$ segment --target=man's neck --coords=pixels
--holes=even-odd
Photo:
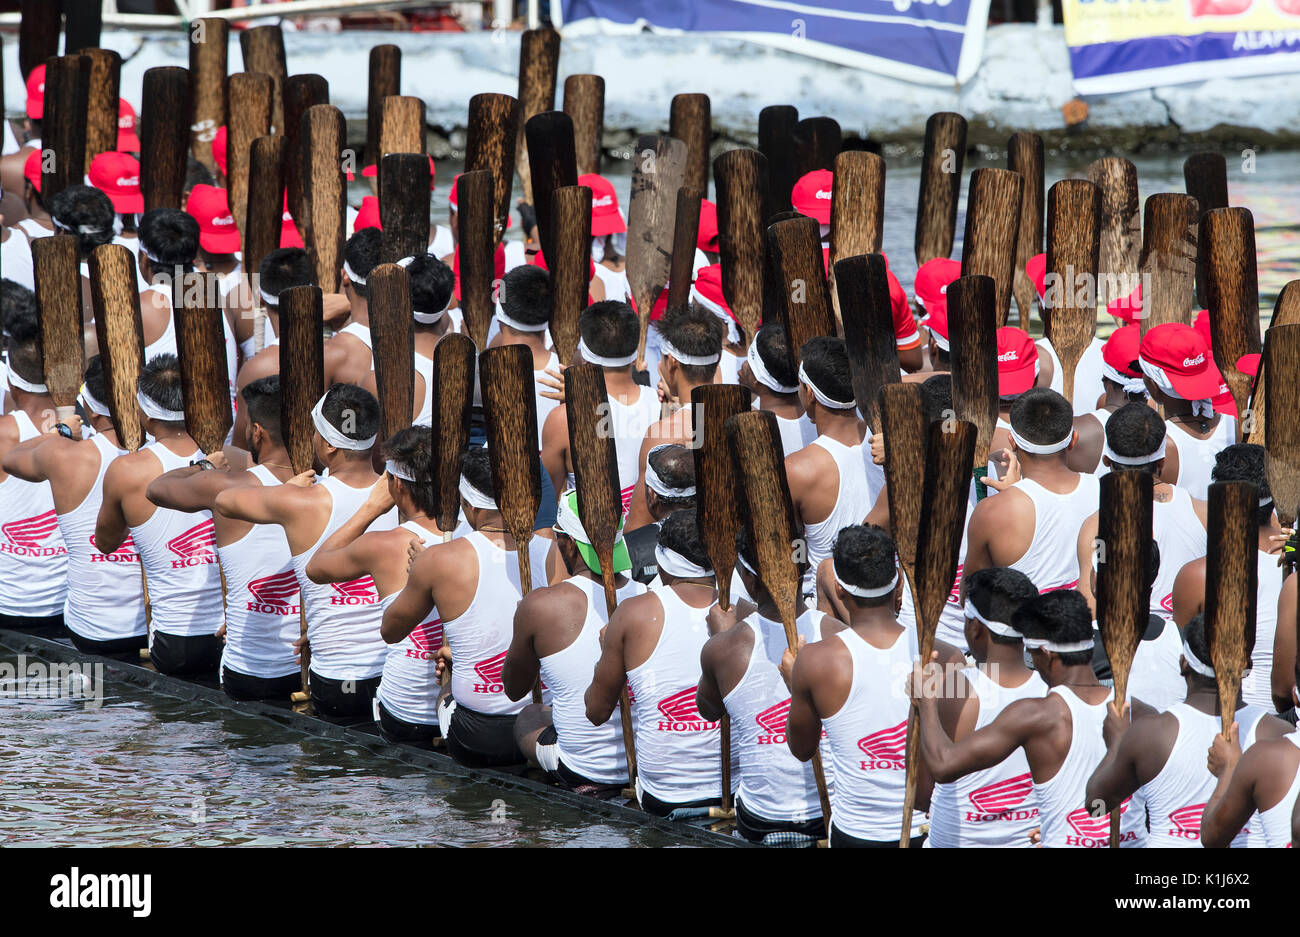
[[[268,446],[259,450],[255,459],[256,464],[270,469],[279,468],[287,470],[290,476],[293,474],[290,455],[284,446]]]
[[[882,636],[893,630],[902,630],[896,619],[892,604],[883,604],[878,606],[863,607],[850,605],[848,609],[849,615],[849,626],[862,637],[868,634]]]
[[[1208,715],[1219,715],[1220,711],[1217,687],[1200,685],[1199,681],[1187,678],[1187,694],[1184,701],[1194,709]],[[1239,694],[1233,711],[1242,708],[1243,702]]]
[[[355,487],[365,484],[372,484],[379,476],[374,472],[369,458],[348,458],[338,457],[327,465],[330,475]]]
[[[660,578],[664,585],[675,589],[682,586],[699,586],[707,588],[712,588],[714,584],[714,579],[712,576],[706,577],[697,577],[691,578],[679,577],[666,574],[661,571]]]
[[[1018,642],[1013,645],[998,644],[988,641],[984,659],[980,664],[981,669],[991,675],[996,674],[998,678],[1009,678],[1018,685],[1029,672],[1029,668],[1025,665],[1023,644]]]
[[[865,426],[858,416],[856,409],[838,411],[824,407],[817,407],[817,427],[819,434],[848,446],[855,446],[861,444],[865,436]]]
[[[633,395],[640,396],[640,386],[635,382],[632,371],[633,366],[628,365],[623,367],[602,368],[606,386],[607,393],[613,396],[626,396]]]
[[[501,330],[512,344],[524,345],[536,351],[545,351],[545,331],[526,331],[515,329],[509,326],[502,325]]]
[[[803,411],[799,403],[797,394],[782,394],[775,391],[760,382],[754,382],[757,386],[751,388],[755,393],[759,405],[757,409],[770,411],[787,417],[794,418],[802,415]]]
[[[1050,687],[1061,686],[1078,687],[1101,686],[1095,673],[1089,664],[1061,666],[1056,675],[1056,679],[1048,681]]]
[[[53,410],[54,406],[52,399],[48,394],[37,394],[13,388],[11,393],[16,409],[21,409],[31,418],[38,428],[45,415]]]
[[[1069,468],[1066,459],[1065,450],[1060,453],[1055,453],[1048,455],[1027,455],[1021,451],[1018,454],[1022,477],[1029,478],[1036,481],[1057,481],[1078,475]]]
[[[358,298],[354,294],[350,301],[350,311],[348,324],[356,324],[369,327],[368,305],[368,301]]]
[[[427,346],[436,344],[437,340],[448,331],[449,325],[448,317],[445,313],[435,324],[427,324],[415,323],[414,330],[414,336],[417,347],[421,344],[422,338]]]

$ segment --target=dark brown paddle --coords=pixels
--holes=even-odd
[[[65,23],[64,47],[67,54],[79,53],[99,46],[101,37],[103,3],[99,0],[62,0]]]
[[[284,158],[288,142],[287,135],[268,135],[253,140],[250,151],[246,216],[243,222],[242,257],[242,269],[250,285],[250,291],[258,306],[263,305],[254,280],[266,255],[278,248],[281,237],[286,163],[295,161]]]
[[[1257,526],[1254,519],[1258,509],[1259,488],[1243,482],[1212,483],[1208,490],[1207,545],[1204,617],[1207,641],[1218,688],[1222,733],[1226,738],[1234,720],[1243,674],[1249,666],[1256,637],[1256,614],[1258,581]]]
[[[383,100],[381,107],[381,124],[379,134],[379,160],[391,153],[425,153],[427,147],[425,135],[425,105],[422,99],[410,96],[394,95]]]
[[[549,328],[554,348],[562,364],[568,365],[574,358],[579,342],[579,319],[583,310],[588,306],[592,239],[591,232],[592,190],[586,186],[567,186],[553,190],[553,221],[557,235],[556,256],[548,260],[551,275],[553,304]]]
[[[830,226],[829,281],[832,304],[837,320],[842,322],[843,314],[836,286],[836,263],[846,258],[879,252],[881,248],[885,183],[885,163],[879,156],[863,151],[846,151],[835,157]]]
[[[211,453],[222,448],[233,421],[222,317],[220,279],[218,273],[192,272],[182,275],[180,286],[173,294],[176,335],[186,429],[204,454]]]
[[[1186,194],[1196,199],[1202,219],[1207,212],[1228,207],[1226,159],[1221,153],[1199,152],[1189,155],[1183,164]],[[1202,262],[1203,254],[1198,256],[1196,278],[1196,303],[1202,307],[1208,307],[1209,302],[1205,278],[1207,272]]]
[[[284,165],[283,169],[284,185],[288,198],[288,208],[302,237],[306,238],[310,212],[309,208],[310,192],[305,188],[303,176],[302,141],[303,116],[311,106],[329,103],[329,88],[327,80],[317,74],[301,74],[287,77],[283,87],[283,104],[285,116],[285,126],[277,136],[283,136],[285,141],[283,152]],[[250,182],[250,190],[255,183]]]
[[[62,8],[60,3],[49,0],[21,0],[21,15],[19,21],[18,56],[20,70],[25,81],[36,67],[46,63],[49,58],[58,55],[62,21]]]
[[[1008,318],[1017,253],[1018,231],[1024,182],[1019,174],[1008,170],[984,168],[973,171],[970,179],[963,246],[961,271],[963,276],[984,275],[993,278],[995,285],[995,317],[998,328],[1005,325]]]
[[[687,144],[672,136],[660,135],[638,137],[629,197],[626,272],[633,301],[640,319],[640,335],[637,354],[637,368],[642,368],[650,313],[657,298],[669,279],[673,244],[677,192],[684,183],[688,160]]]
[[[793,131],[796,163],[796,180],[809,172],[816,170],[833,171],[835,159],[842,149],[842,135],[840,126],[833,118],[821,116],[799,120]]]
[[[779,428],[773,412],[752,410],[730,417],[725,423],[730,458],[734,463],[735,479],[748,507],[747,518],[754,545],[760,579],[779,612],[790,652],[797,655],[799,648],[797,621],[800,604],[801,573],[793,558],[801,542],[802,531],[797,523],[785,471]],[[815,751],[812,760],[824,820],[829,830],[831,809],[819,751]],[[724,785],[724,794],[729,794],[729,785]]]
[[[376,164],[380,156],[379,137],[383,114],[382,103],[385,98],[400,94],[401,58],[401,48],[390,43],[371,47],[369,57],[365,159],[368,164]]]
[[[667,309],[681,308],[689,304],[695,254],[698,241],[700,206],[703,199],[703,191],[684,185],[677,191],[672,248],[666,305]]]
[[[553,110],[554,106],[560,48],[560,35],[555,29],[546,28],[525,30],[521,36],[518,92],[516,97],[519,103],[518,127],[525,128],[529,120],[536,115]],[[533,188],[534,182],[529,163],[530,155],[522,132],[515,143],[515,166],[519,174],[525,202],[536,205]],[[564,184],[577,184],[575,178]]]
[[[494,284],[495,276],[493,230],[494,181],[491,171],[479,170],[463,172],[456,181],[460,298],[460,304],[468,333],[480,351],[486,350],[494,307]]]
[[[917,266],[937,257],[947,258],[951,255],[955,233],[957,207],[966,145],[967,122],[959,113],[940,112],[930,116],[926,125],[914,247]]]
[[[90,63],[85,131],[85,172],[89,172],[90,164],[100,153],[117,150],[121,56],[115,51],[96,48],[88,48],[79,53],[89,59]]]
[[[726,440],[725,423],[729,417],[752,409],[752,391],[739,385],[711,384],[694,388],[691,393],[692,423],[696,444],[693,450],[697,491],[697,524],[702,544],[711,561],[717,581],[719,605],[725,610],[731,608],[730,589],[736,558],[735,538],[741,522],[740,507],[736,501],[738,481],[734,464]]]
[[[462,333],[448,333],[441,338],[435,348],[432,384],[435,389],[433,396],[432,436],[434,459],[434,483],[438,508],[437,523],[446,540],[457,525],[460,501],[459,488],[461,458],[467,449],[470,431],[476,351],[473,341]]]
[[[592,74],[575,74],[567,77],[564,84],[563,110],[573,121],[577,171],[579,175],[599,173],[601,167],[605,86],[603,77]]]
[[[1177,193],[1162,193],[1149,196],[1145,204],[1142,249],[1139,266],[1143,281],[1141,329],[1144,335],[1150,327],[1171,322],[1190,323],[1195,295],[1194,287],[1197,250],[1197,223],[1199,211],[1195,198]]]
[[[411,424],[414,410],[414,326],[408,277],[405,269],[392,262],[385,262],[375,267],[367,277],[373,360],[380,411],[382,439],[387,439]]]
[[[488,171],[494,181],[493,196],[490,202],[494,219],[493,242],[499,242],[506,228],[510,206],[510,198],[515,170],[516,139],[519,135],[519,105],[516,99],[507,95],[483,93],[473,96],[469,102],[465,164],[465,172]]]
[[[288,74],[282,28],[277,24],[246,28],[240,32],[241,55],[245,72],[262,73],[269,76],[273,83],[273,93],[271,119],[274,132],[282,134],[284,127],[283,86]]]
[[[404,258],[427,254],[430,241],[429,193],[431,186],[430,159],[423,153],[401,152],[385,155],[379,163],[380,199],[380,213],[383,237],[381,255],[385,262],[394,263]]]
[[[772,105],[760,110],[758,121],[758,150],[767,161],[768,171],[767,183],[759,197],[766,197],[765,211],[760,221],[767,221],[767,212],[791,211],[791,192],[796,179],[795,145],[794,134],[798,119],[797,108],[787,105]],[[717,178],[717,160],[714,160],[715,182]]]
[[[1285,527],[1294,527],[1300,502],[1300,325],[1274,325],[1266,332],[1260,371],[1268,376],[1264,390],[1265,406],[1268,417],[1268,431],[1266,439],[1268,481],[1279,522]]]
[[[70,235],[53,235],[32,240],[32,259],[45,385],[55,406],[58,421],[63,422],[75,415],[75,404],[84,371],[84,349],[77,239]]]
[[[994,284],[989,277],[962,277],[950,284],[947,293],[947,307],[949,319],[953,402],[957,418],[972,423],[977,430],[974,463],[977,496],[981,498],[986,494],[984,482],[998,410],[998,376],[996,346],[996,324],[994,316]]]
[[[41,159],[41,191],[44,204],[49,205],[53,197],[69,185],[81,183],[84,175],[86,156],[87,115],[91,62],[85,55],[51,57],[46,63],[45,98],[42,124],[44,137],[42,143],[45,149],[54,151],[54,159]]]
[[[572,121],[565,113],[556,111],[546,111],[531,118],[525,126],[531,182],[532,203],[536,212],[538,233],[543,254],[548,260],[555,256],[555,236],[552,216],[554,191],[558,188],[578,185]]]
[[[1043,250],[1045,189],[1044,158],[1044,143],[1037,133],[1017,132],[1008,141],[1007,169],[1020,173],[1024,181],[1018,230],[1014,276],[1012,288],[1018,310],[1019,327],[1028,332],[1036,294],[1034,286],[1025,272],[1025,266],[1029,259]]]
[[[1096,330],[1097,318],[1094,285],[1099,264],[1101,191],[1092,183],[1081,179],[1065,179],[1054,184],[1048,192],[1048,214],[1044,309],[1046,333],[1059,359],[1063,382],[1063,394],[1067,400],[1073,400],[1075,372],[1079,361],[1092,342]]]
[[[1130,294],[1138,285],[1139,254],[1142,242],[1140,205],[1136,166],[1126,158],[1110,156],[1099,159],[1088,166],[1087,179],[1097,185],[1101,192],[1101,243],[1099,259],[1100,280],[1098,286],[1098,302],[1104,305]]]
[[[926,443],[928,432],[923,395],[919,384],[902,382],[882,386],[879,397],[885,459],[884,470],[890,518],[890,528],[899,556],[899,563],[913,592],[914,609],[919,607],[915,592],[915,575],[917,556],[917,542],[921,513],[921,492],[917,482],[924,479]]]
[[[228,106],[227,89],[229,22],[223,18],[207,17],[193,20],[190,27],[189,65],[190,123],[190,154],[214,174],[218,169],[210,146],[219,128],[228,125]]]
[[[1204,212],[1200,219],[1198,268],[1201,272],[1198,282],[1203,284],[1209,316],[1213,356],[1237,406],[1238,414],[1246,420],[1253,378],[1239,370],[1236,363],[1242,356],[1261,352],[1259,302],[1253,217],[1248,209],[1223,207]]]
[[[834,265],[839,303],[854,392],[859,411],[874,433],[881,432],[879,393],[883,386],[900,381],[900,372],[884,258],[878,252],[843,259]]]
[[[684,185],[702,192],[708,191],[710,162],[710,148],[712,140],[711,103],[708,95],[700,93],[676,94],[671,101],[669,136],[686,143],[687,157]]]
[[[230,112],[230,122],[227,135],[226,181],[231,212],[238,226],[246,224],[250,179],[250,157],[253,140],[271,134],[273,83],[269,75],[258,72],[242,72],[231,75],[227,83]],[[241,228],[241,235],[246,236],[247,232]]]
[[[825,275],[818,222],[814,218],[801,216],[777,222],[767,229],[768,260],[774,280],[776,311],[785,329],[786,339],[796,364],[800,361],[802,344],[816,336],[835,336],[837,331]]]
[[[144,362],[144,345],[135,260],[129,249],[122,245],[110,243],[96,248],[89,255],[88,262],[97,341],[103,368],[111,417],[120,445],[133,452],[145,443],[136,396],[138,376]]]
[[[1248,431],[1247,441],[1253,444],[1266,445],[1266,376],[1263,359],[1253,386],[1250,408],[1250,425],[1243,425],[1243,429]],[[1285,325],[1300,324],[1300,280],[1292,280],[1285,285],[1277,298],[1268,328]],[[1268,341],[1266,330],[1264,340]]]
[[[764,298],[765,262],[764,232],[768,209],[764,204],[768,183],[768,164],[763,154],[755,150],[739,148],[721,154],[714,161],[714,178],[717,191],[718,237],[723,292],[728,304],[748,340],[752,340],[762,319]]]
[[[332,105],[316,105],[308,109],[303,119],[302,136],[302,151],[304,184],[310,192],[307,248],[313,262],[316,282],[325,292],[337,293],[343,253],[346,203],[346,183],[340,157],[345,145],[345,124],[342,112]]]

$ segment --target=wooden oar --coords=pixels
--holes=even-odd
[[[283,224],[282,220],[285,185],[284,173],[287,162],[295,162],[285,158],[288,141],[287,135],[268,135],[254,139],[250,150],[246,214],[242,224],[242,271],[255,306],[260,310],[263,304],[257,282],[261,264],[266,255],[279,247]]]
[[[1243,672],[1249,667],[1256,636],[1256,613],[1258,584],[1257,527],[1254,519],[1258,509],[1259,488],[1251,484],[1242,482],[1211,483],[1208,490],[1207,543],[1204,619],[1207,640],[1218,689],[1222,733],[1226,738],[1234,720]]]
[[[972,423],[977,429],[974,463],[977,497],[985,496],[984,484],[998,409],[998,375],[996,345],[996,324],[994,316],[994,285],[989,277],[963,277],[948,285],[947,306],[950,333],[952,392],[957,418]]]
[[[82,319],[77,239],[71,235],[53,235],[34,239],[32,243],[32,259],[45,385],[56,408],[56,418],[61,423],[75,415],[75,406],[84,371],[84,340]]]
[[[1019,223],[1024,180],[1019,174],[1008,170],[986,168],[974,170],[970,179],[963,246],[961,271],[963,276],[984,275],[993,278],[995,285],[995,319],[998,327],[1005,325],[1008,317],[1016,259]]]
[[[246,28],[240,32],[241,53],[245,72],[266,73],[273,81],[272,119],[273,132],[282,133],[284,128],[283,85],[287,75],[286,59],[282,29],[277,24]]]
[[[886,385],[900,381],[900,372],[884,258],[878,252],[840,260],[834,266],[839,304],[854,391],[859,411],[874,433],[881,432],[879,392]]]
[[[588,74],[575,74],[567,77],[564,84],[563,110],[571,118],[574,129],[575,151],[578,175],[599,173],[601,167],[605,81],[600,75]]]
[[[543,253],[548,262],[555,256],[555,240],[552,214],[554,190],[558,188],[578,185],[572,121],[565,113],[557,111],[546,111],[531,118],[524,127],[531,178],[532,203],[536,212],[538,233]]]
[[[765,208],[761,222],[767,222],[767,212],[791,211],[791,192],[796,179],[795,145],[794,134],[798,119],[798,109],[789,105],[774,105],[761,109],[758,119],[758,150],[767,161],[768,173],[765,185],[757,203]],[[717,178],[718,160],[714,160],[715,182]]]
[[[918,531],[921,513],[921,494],[919,482],[923,481],[928,428],[922,391],[917,383],[886,384],[879,392],[879,401],[885,458],[884,469],[890,518],[890,528],[899,556],[899,564],[912,590],[914,607],[919,608],[915,591],[915,578]]]
[[[103,4],[100,0],[62,0],[65,23],[65,31],[64,46],[66,54],[79,53],[100,46]]]
[[[677,191],[671,259],[667,292],[666,309],[680,308],[689,304],[693,275],[694,262],[698,239],[700,206],[703,198],[703,191],[684,185]],[[743,340],[747,341],[753,336],[748,336]]]
[[[414,408],[414,326],[407,269],[387,261],[375,267],[367,276],[370,322],[377,393],[380,406],[382,439],[387,439],[411,425]]]
[[[425,114],[425,104],[421,98],[410,96],[394,95],[384,99],[381,106],[381,119],[378,160],[391,153],[425,153],[427,148]]]
[[[1189,155],[1183,164],[1186,194],[1196,199],[1202,219],[1207,212],[1228,207],[1226,159],[1221,153],[1199,152]],[[1202,252],[1198,256],[1196,276],[1196,301],[1199,307],[1208,307],[1209,302],[1205,278],[1207,272],[1202,261],[1205,256]]]
[[[189,149],[189,78],[187,69],[176,67],[156,67],[145,71],[142,91],[140,180],[147,211],[161,207],[181,209],[185,186],[187,156]]]
[[[638,137],[629,197],[626,274],[640,321],[640,334],[637,353],[638,368],[642,367],[650,315],[653,305],[669,278],[673,243],[677,192],[684,183],[688,160],[687,145],[675,137],[664,135]]]
[[[560,35],[555,29],[546,28],[525,30],[521,36],[517,99],[519,103],[518,125],[521,129],[537,114],[553,110],[557,78],[560,47]],[[530,158],[524,135],[519,133],[515,146],[515,166],[519,174],[525,202],[536,205],[529,162]],[[565,184],[576,184],[574,179]]]
[[[412,152],[399,152],[385,155],[379,163],[380,214],[383,234],[381,255],[385,263],[394,263],[406,257],[418,257],[427,253],[430,241],[429,191],[432,183],[428,155]]]
[[[1092,183],[1079,179],[1066,179],[1053,184],[1048,195],[1048,222],[1045,276],[1044,318],[1046,333],[1057,355],[1062,373],[1064,397],[1073,401],[1075,372],[1079,361],[1090,345],[1096,332],[1097,317],[1094,287],[1099,263],[1100,239],[1100,190]]]
[[[459,263],[460,303],[468,333],[480,351],[486,350],[494,307],[494,284],[495,278],[493,228],[494,180],[491,172],[485,170],[465,171],[456,181],[458,211],[457,215]]]
[[[365,161],[369,164],[377,163],[381,155],[379,147],[379,137],[383,114],[382,103],[385,98],[400,94],[401,58],[401,48],[390,43],[371,47],[369,58]]]
[[[1151,585],[1150,566],[1153,506],[1153,477],[1149,472],[1120,471],[1109,473],[1101,478],[1097,536],[1104,551],[1098,558],[1096,585],[1096,618],[1113,676],[1115,704],[1120,707],[1124,706],[1132,662],[1148,622]],[[1120,809],[1111,811],[1111,848],[1119,846]]]
[[[801,573],[793,558],[803,532],[796,520],[785,470],[779,428],[773,412],[752,410],[729,418],[725,425],[738,488],[744,492],[749,527],[752,534],[760,579],[779,612],[790,652],[797,654],[799,647],[797,620],[800,608]],[[819,751],[813,753],[812,763],[824,820],[829,832],[831,808]]]
[[[1044,144],[1040,135],[1028,132],[1017,132],[1008,139],[1007,168],[1020,174],[1024,180],[1017,238],[1015,269],[1012,288],[1018,311],[1019,327],[1026,331],[1030,329],[1031,315],[1036,297],[1035,287],[1025,272],[1025,266],[1029,259],[1043,250],[1044,220]]]
[[[247,217],[248,196],[250,181],[250,161],[251,147],[254,140],[271,134],[271,121],[273,94],[273,82],[269,75],[257,72],[242,72],[231,75],[227,83],[230,112],[230,121],[227,134],[226,183],[230,208],[237,225],[244,225]],[[241,237],[248,233],[241,228]]]
[[[863,151],[841,152],[835,159],[830,222],[829,284],[832,306],[838,321],[843,322],[843,312],[836,287],[836,264],[845,258],[881,252],[885,182],[885,162],[879,156]]]
[[[832,171],[835,159],[842,149],[842,135],[840,126],[832,117],[818,116],[800,120],[794,127],[794,136],[796,167],[796,180],[809,172],[816,170]]]
[[[1203,284],[1209,316],[1213,357],[1236,403],[1239,418],[1246,420],[1253,378],[1238,369],[1237,362],[1242,356],[1261,352],[1259,304],[1253,217],[1247,208],[1214,208],[1202,214],[1200,224],[1198,267],[1200,274],[1198,282]]]
[[[313,262],[316,283],[324,292],[337,293],[343,256],[346,200],[346,183],[340,157],[345,145],[345,125],[342,111],[331,105],[316,105],[308,109],[303,119],[302,150],[304,184],[310,192],[307,248]]]
[[[683,184],[704,193],[708,190],[710,163],[710,148],[712,140],[711,103],[709,95],[700,93],[676,94],[671,101],[669,136],[682,141],[686,146],[687,152],[686,167]]]
[[[62,7],[60,3],[43,0],[22,0],[19,23],[18,56],[20,69],[24,82],[38,65],[47,64],[47,59],[58,55],[60,36],[62,29]]]
[[[1253,387],[1250,405],[1250,425],[1242,428],[1248,430],[1247,441],[1253,444],[1266,445],[1266,377],[1264,363],[1262,359]],[[1276,326],[1300,324],[1300,280],[1292,280],[1285,285],[1277,298],[1268,328]],[[1266,330],[1264,340],[1268,341]]]
[[[951,255],[955,233],[956,216],[966,144],[967,122],[959,113],[940,112],[930,116],[926,124],[914,246],[917,266],[937,257],[947,258]]]
[[[714,160],[714,176],[717,192],[718,236],[723,292],[728,304],[748,340],[752,340],[762,319],[764,298],[765,264],[764,230],[768,212],[764,198],[768,190],[768,162],[758,150],[738,148],[723,153]]]
[[[1101,190],[1101,243],[1099,259],[1100,275],[1098,301],[1102,306],[1128,295],[1138,286],[1139,254],[1142,243],[1141,212],[1136,168],[1132,162],[1124,158],[1111,156],[1100,159],[1089,165],[1086,177]]]
[[[1139,268],[1143,281],[1141,330],[1144,334],[1150,327],[1171,322],[1190,323],[1192,317],[1197,249],[1197,223],[1199,212],[1195,199],[1179,193],[1162,193],[1149,196],[1145,203],[1142,246]]]
[[[602,368],[594,364],[578,363],[564,371],[565,403],[569,436],[569,451],[573,466],[580,521],[598,558],[608,620],[618,604],[613,555],[622,513],[614,435],[602,429],[608,415],[608,401]],[[636,775],[635,744],[626,687],[620,692],[619,705],[629,784],[634,784]]]
[[[1294,527],[1300,502],[1300,325],[1274,325],[1267,331],[1260,368],[1268,377],[1264,392],[1269,424],[1266,440],[1268,481],[1278,518],[1283,527]]]
[[[432,438],[434,458],[433,480],[437,506],[437,523],[446,541],[457,526],[460,504],[459,485],[461,459],[467,448],[470,433],[476,349],[472,340],[461,333],[448,333],[440,339],[435,349],[432,382],[434,388],[433,401]]]
[[[329,88],[327,80],[317,74],[301,74],[288,77],[283,86],[283,105],[286,125],[277,136],[283,136],[285,143],[283,151],[284,165],[283,172],[288,208],[304,240],[308,237],[310,192],[304,184],[302,150],[303,116],[311,106],[329,103]],[[250,190],[255,183],[250,180]]]
[[[725,610],[731,608],[730,589],[736,558],[735,538],[741,524],[740,507],[736,501],[738,480],[726,439],[725,423],[729,417],[752,409],[752,391],[739,385],[711,384],[694,388],[691,393],[692,425],[696,444],[693,449],[697,495],[696,502],[697,525],[702,544],[711,561],[717,581],[719,605]]]
[[[835,320],[825,276],[818,223],[813,218],[800,216],[777,222],[767,229],[768,258],[774,280],[777,315],[785,329],[786,339],[794,360],[798,365],[803,344],[814,337],[836,335]]]
[[[552,284],[552,312],[549,328],[554,348],[562,364],[567,366],[573,361],[579,342],[579,319],[583,310],[588,306],[592,239],[591,232],[592,190],[586,186],[565,186],[553,191],[553,221],[557,237],[556,255],[548,260]]]
[[[117,150],[121,56],[115,51],[96,48],[88,48],[79,53],[88,58],[90,63],[85,131],[85,173],[89,172],[90,164],[96,156],[104,152]]]
[[[493,234],[494,242],[499,242],[506,229],[515,167],[516,139],[519,135],[519,102],[509,95],[484,93],[473,96],[469,101],[465,163],[465,172],[489,171],[493,180],[493,194],[490,203],[494,220]],[[462,213],[464,203],[458,202]]]
[[[218,169],[210,146],[218,129],[228,125],[228,106],[227,89],[229,22],[223,18],[206,17],[194,20],[190,27],[189,65],[190,123],[190,154],[210,171],[214,172]]]
[[[222,317],[220,279],[218,274],[202,272],[185,273],[173,294],[175,324],[186,429],[205,455],[223,447],[233,421]]]
[[[44,137],[41,143],[45,149],[54,151],[54,159],[42,159],[41,190],[43,202],[48,206],[53,197],[69,185],[81,183],[84,175],[88,100],[91,63],[89,58],[81,55],[51,57],[46,63],[45,98],[42,124]]]
[[[136,399],[138,375],[144,362],[144,345],[135,261],[129,249],[121,245],[110,243],[93,249],[89,257],[91,296],[99,352],[103,366],[110,414],[120,445],[129,451],[136,451],[145,441]]]

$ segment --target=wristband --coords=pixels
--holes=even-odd
[[[987,496],[988,492],[987,486],[985,480],[988,474],[988,470],[987,465],[974,468],[973,473],[975,484],[977,501],[982,500]]]
[[[76,439],[72,431],[68,425],[62,422],[57,422],[54,427],[55,431],[61,436],[68,439]]]
[[[195,460],[190,463],[193,466],[198,466],[202,471],[215,470],[215,466],[206,458]]]

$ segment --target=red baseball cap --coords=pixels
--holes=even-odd
[[[718,237],[718,221],[716,204],[706,199],[701,199],[700,208],[697,239],[697,246],[700,250],[711,253],[719,252]]]
[[[199,224],[201,249],[214,254],[230,254],[240,249],[241,241],[239,232],[229,206],[227,189],[202,184],[193,187],[184,208]]]
[[[288,208],[286,191],[283,208],[282,219],[282,226],[279,247],[284,248],[288,247],[305,248],[305,245]]]
[[[946,321],[946,291],[950,283],[961,276],[961,263],[947,258],[934,258],[921,265],[914,279],[914,292],[927,314],[933,315],[937,307],[944,309]]]
[[[699,304],[720,317],[732,321],[737,321],[726,300],[722,286],[722,270],[720,263],[699,268],[690,295],[691,300]]]
[[[379,199],[375,196],[364,196],[354,222],[353,229],[354,233],[361,230],[371,227],[382,230],[379,207]]]
[[[36,66],[29,75],[26,84],[26,115],[32,119],[41,119],[43,115],[43,104],[45,92],[45,84],[46,66],[42,64]]]
[[[1141,330],[1139,325],[1133,324],[1116,329],[1102,346],[1103,369],[1106,376],[1117,383],[1125,383],[1119,379],[1132,380],[1142,378],[1142,372],[1137,363],[1141,341]]]
[[[791,192],[791,200],[794,210],[806,216],[814,218],[822,225],[829,225],[830,221],[833,180],[833,174],[826,170],[815,170],[806,174],[796,182]]]
[[[623,233],[627,231],[627,226],[618,205],[617,195],[612,184],[599,174],[586,174],[578,177],[577,185],[590,187],[592,191],[592,206],[591,233],[594,239],[611,234]]]
[[[1000,397],[1009,397],[1023,393],[1033,387],[1037,374],[1038,349],[1032,338],[1023,330],[1009,325],[996,330],[996,344],[998,368],[998,389]]]
[[[945,352],[950,350],[948,321],[946,311],[946,302],[934,303],[928,314],[923,321],[939,348]]]
[[[41,184],[41,155],[40,151],[33,151],[26,159],[24,165],[24,177],[33,187],[38,194],[40,192]]]
[[[1190,326],[1180,323],[1167,323],[1150,328],[1142,339],[1140,346],[1140,357],[1145,375],[1167,392],[1171,387],[1174,394],[1182,399],[1193,400],[1212,398],[1220,394],[1222,378],[1210,355],[1209,348],[1202,335]]]
[[[137,134],[137,115],[132,105],[124,98],[119,98],[118,134],[116,148],[119,152],[138,153],[141,149],[141,142]]]
[[[375,178],[378,174],[378,164],[372,164],[362,168],[362,176],[368,178]],[[436,172],[433,158],[430,154],[429,158],[430,170],[430,186],[431,192],[435,187],[435,180]],[[350,182],[355,178],[354,174],[349,170],[347,173],[347,178]]]
[[[1111,301],[1107,307],[1107,312],[1117,319],[1126,324],[1138,323],[1142,316],[1141,284],[1126,296]]]
[[[1192,325],[1193,329],[1201,335],[1205,342],[1207,347],[1212,348],[1212,344],[1211,331],[1208,310],[1200,310],[1195,317]]]
[[[1252,377],[1257,377],[1262,356],[1263,355],[1257,353],[1244,355],[1236,361],[1236,366],[1239,371]]]
[[[1211,404],[1213,409],[1220,414],[1236,418],[1238,414],[1236,403],[1226,383],[1221,381],[1218,393],[1211,398]]]
[[[107,151],[95,156],[89,168],[88,177],[89,184],[107,194],[115,211],[122,214],[137,214],[144,212],[144,202],[139,179],[140,170],[139,163],[134,157],[125,152]]]
[[[221,174],[225,175],[227,171],[227,126],[218,127],[211,143],[211,150],[214,161]]]
[[[1025,265],[1025,274],[1033,284],[1040,301],[1044,301],[1045,293],[1046,253],[1039,253],[1028,259]]]

